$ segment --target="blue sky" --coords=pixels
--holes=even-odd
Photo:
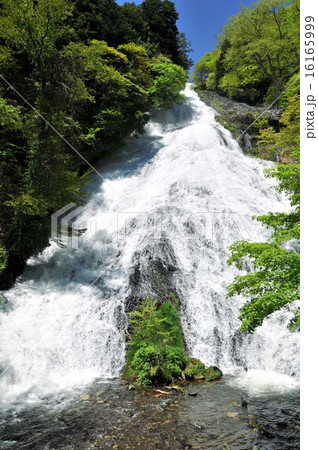
[[[188,40],[190,40],[194,51],[191,56],[195,63],[207,52],[212,50],[217,39],[217,35],[221,32],[223,26],[229,17],[237,14],[241,3],[248,6],[252,3],[252,0],[174,0],[179,16],[178,27],[180,32],[184,32]],[[117,0],[117,3],[121,5],[126,1],[124,0]],[[133,3],[140,4],[143,0],[135,0]]]

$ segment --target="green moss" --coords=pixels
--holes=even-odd
[[[198,359],[193,358],[193,359],[188,358],[188,360],[187,365],[185,370],[185,374],[188,379],[197,379],[204,378],[205,365]]]
[[[198,359],[192,358],[193,359],[188,358],[186,367],[184,372],[187,379],[193,380],[204,379],[207,381],[214,381],[221,378],[222,374],[221,370],[216,367],[210,367],[206,368],[204,364]]]
[[[206,369],[204,365],[200,360],[187,357],[184,348],[182,330],[178,311],[179,307],[177,299],[171,294],[170,301],[166,302],[157,309],[157,300],[153,301],[149,298],[142,302],[139,311],[130,314],[132,317],[131,322],[134,326],[134,331],[129,345],[129,349],[123,374],[123,378],[131,382],[135,382],[141,385],[159,385],[169,383],[175,378],[181,377],[184,374],[187,379],[205,379],[208,381],[212,381],[220,377],[222,374],[220,370],[216,368],[210,368]]]
[[[254,415],[249,415],[248,417],[249,423],[249,427],[255,429],[258,427],[258,424]]]
[[[214,366],[213,366],[206,369],[205,378],[206,381],[214,381],[220,379],[222,376],[222,371],[218,368]]]
[[[231,132],[234,138],[236,138],[238,134],[238,131],[236,126],[232,125],[229,123],[227,121],[223,116],[219,115],[215,117],[216,121],[218,122],[225,128]]]

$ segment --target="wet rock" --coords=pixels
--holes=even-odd
[[[233,412],[229,411],[228,413],[227,411],[227,416],[231,418],[237,418],[238,414],[238,412]]]
[[[197,423],[194,423],[193,425],[195,429],[200,429],[200,430],[204,428],[203,426]]]
[[[275,435],[269,430],[265,428],[264,429],[260,429],[260,432],[264,434],[264,436],[265,436],[269,439],[274,439]]]
[[[245,392],[243,392],[241,396],[241,406],[245,408],[247,408],[248,402],[248,394]]]
[[[126,312],[131,312],[137,310],[142,300],[150,296],[158,299],[158,307],[169,299],[170,292],[174,293],[179,300],[181,300],[181,293],[176,291],[175,274],[178,270],[178,263],[169,239],[165,238],[161,238],[158,242],[153,243],[141,250],[136,252],[133,257],[133,266],[131,274],[129,278],[129,288],[130,292],[126,299],[125,308]]]
[[[253,138],[248,133],[244,133],[238,138],[238,142],[242,149],[245,154],[250,154],[252,153],[253,143]]]
[[[260,426],[259,428],[259,432],[265,436],[266,437],[270,439],[273,439],[275,436],[270,427],[264,426]]]

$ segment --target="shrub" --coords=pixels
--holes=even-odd
[[[181,104],[185,101],[185,96],[179,92],[184,89],[186,84],[186,77],[185,72],[181,67],[174,64],[164,63],[157,64],[154,64],[152,68],[152,72],[154,76],[154,81],[153,86],[148,90],[154,107],[170,108],[175,104]]]
[[[216,368],[210,368],[206,369],[204,364],[200,360],[188,358],[185,353],[181,325],[178,311],[179,307],[178,301],[175,296],[171,294],[170,301],[166,302],[157,309],[158,300],[153,300],[149,297],[141,303],[139,310],[129,314],[133,318],[129,321],[134,325],[134,329],[127,356],[126,364],[123,375],[124,380],[136,381],[139,385],[159,385],[171,382],[173,378],[179,377],[183,374],[188,378],[200,379],[204,378],[210,381],[218,378],[223,374]]]

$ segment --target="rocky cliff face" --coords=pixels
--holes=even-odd
[[[215,92],[200,90],[198,93],[202,101],[208,106],[212,107],[217,113],[216,119],[226,128],[232,133],[233,137],[237,139],[244,153],[246,154],[255,155],[254,151],[257,141],[256,137],[258,133],[257,128],[251,125],[257,116],[264,112],[266,105],[262,106],[253,106],[243,103],[237,102],[229,98],[222,96]],[[279,130],[279,122],[282,112],[282,110],[276,107],[274,107],[265,112],[266,114],[269,125],[275,127],[273,128]]]

